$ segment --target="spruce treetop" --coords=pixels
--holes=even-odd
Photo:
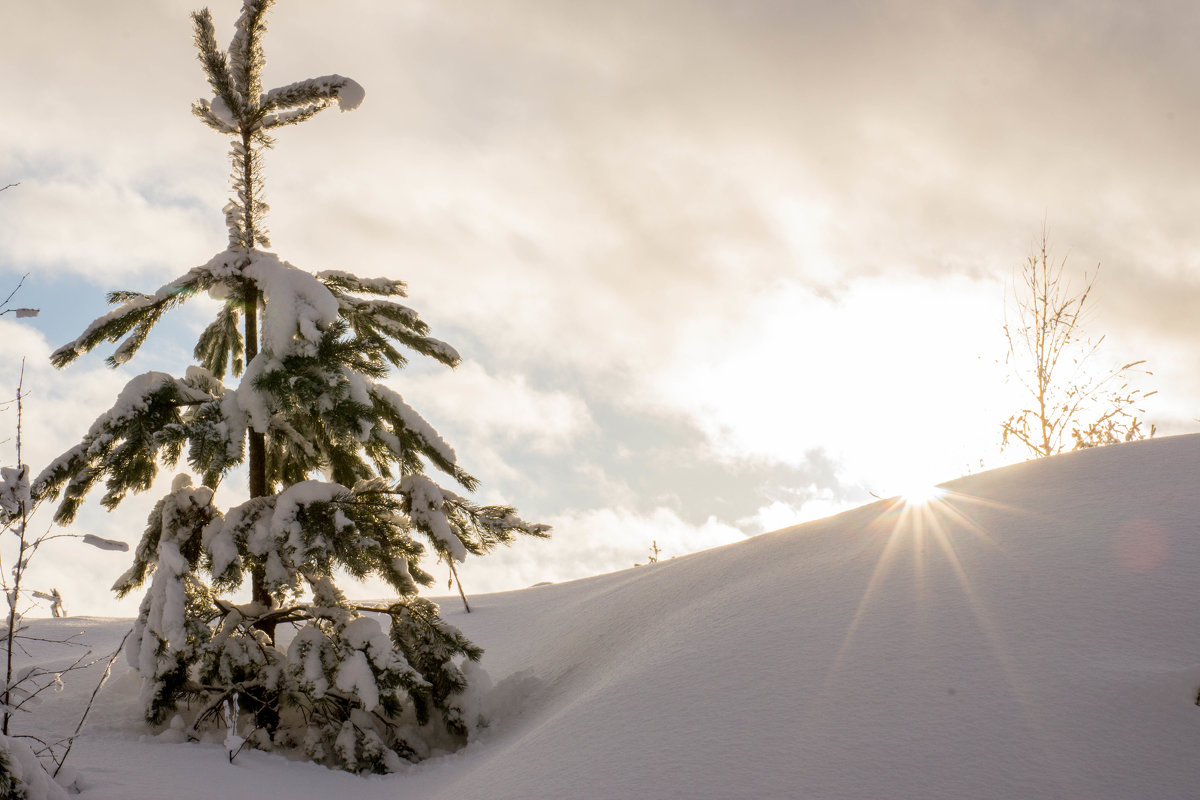
[[[234,138],[231,153],[233,168],[232,181],[236,196],[225,208],[231,250],[271,246],[261,220],[268,207],[261,198],[259,151],[272,145],[274,141],[267,132],[278,127],[300,123],[313,117],[336,102],[343,112],[360,106],[364,96],[364,89],[353,80],[336,74],[312,78],[263,92],[260,75],[265,61],[261,40],[266,30],[266,13],[274,0],[247,0],[235,27],[235,34],[227,51],[219,50],[211,15],[207,8],[193,14],[194,36],[199,58],[214,94],[213,98],[197,100],[192,107],[193,113],[213,129]]]

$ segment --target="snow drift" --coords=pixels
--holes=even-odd
[[[491,719],[467,748],[380,778],[360,778],[262,753],[244,751],[231,766],[219,744],[179,744],[171,732],[149,737],[138,723],[134,677],[118,667],[71,758],[86,798],[330,797],[391,798],[713,798],[1187,798],[1200,796],[1200,517],[1200,436],[1184,436],[1074,453],[953,481],[942,498],[923,508],[891,500],[712,551],[580,581],[476,598],[469,616],[451,599],[443,603],[450,620],[488,651],[482,663],[495,686],[470,700]],[[76,676],[66,690],[16,722],[17,730],[70,730],[90,686]],[[129,622],[70,619],[39,622],[45,628],[80,629],[100,647],[118,640]]]

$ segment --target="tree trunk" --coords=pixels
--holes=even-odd
[[[249,470],[249,493],[251,498],[267,496],[265,434],[250,429],[249,434],[248,466]],[[258,324],[257,316],[261,292],[248,280],[246,286],[245,331],[245,350],[247,366],[258,353]],[[255,692],[247,696],[257,707],[255,711],[255,725],[273,734],[279,723],[277,696]],[[256,564],[251,569],[252,601],[265,610],[272,607],[272,599],[266,587],[266,566]],[[275,641],[276,622],[272,620],[256,622],[253,627],[264,632],[273,645]]]
[[[243,221],[241,246],[248,255],[254,251],[257,237],[255,208],[256,200],[255,194],[256,178],[254,174],[253,141],[250,132],[244,130],[242,134],[241,171]],[[251,499],[267,495],[265,434],[250,429],[248,446],[249,494]],[[250,279],[245,280],[244,339],[245,356],[247,367],[259,352],[258,316],[261,297],[258,287]],[[268,610],[271,606],[271,597],[266,588],[265,566],[255,564],[252,568],[252,601]],[[255,624],[274,642],[274,621]]]
[[[249,479],[249,494],[251,498],[263,497],[267,495],[265,434],[251,429],[249,433],[249,450],[248,457]],[[247,280],[246,293],[245,322],[245,352],[247,365],[258,353],[258,324],[257,316],[260,294],[257,288]],[[265,566],[255,565],[252,569],[252,601],[268,609],[271,605],[271,597],[266,588]],[[264,631],[273,643],[275,626],[274,622],[265,622],[255,626]]]

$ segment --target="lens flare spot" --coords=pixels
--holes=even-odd
[[[1125,568],[1134,572],[1143,573],[1153,570],[1165,561],[1168,553],[1168,542],[1165,532],[1158,526],[1151,522],[1143,520],[1134,520],[1124,524],[1116,533],[1113,542],[1113,551],[1118,562]]]

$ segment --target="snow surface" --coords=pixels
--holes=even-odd
[[[118,540],[108,539],[88,533],[81,536],[83,543],[104,550],[122,552],[126,552],[130,549],[128,543]]]
[[[471,615],[454,598],[442,601],[447,618],[487,650],[481,670],[466,665],[475,687],[464,705],[491,720],[466,748],[381,777],[363,778],[244,749],[231,765],[222,743],[184,743],[178,730],[149,735],[138,722],[136,678],[120,660],[69,760],[86,799],[154,800],[223,797],[501,799],[727,798],[974,798],[1196,798],[1200,792],[1200,502],[1200,435],[1115,446],[1033,462],[951,482],[941,503],[918,509],[891,500],[716,550],[586,580],[473,598]],[[94,683],[94,675],[71,674],[63,690],[14,723],[16,732],[70,732]],[[130,621],[70,618],[38,621],[36,631],[47,635],[80,632],[99,652],[116,646]],[[34,660],[68,659],[34,641]]]
[[[27,465],[22,465],[18,467],[8,467],[0,468],[0,511],[11,518],[18,517],[24,509],[32,508],[29,479],[29,469]]]

